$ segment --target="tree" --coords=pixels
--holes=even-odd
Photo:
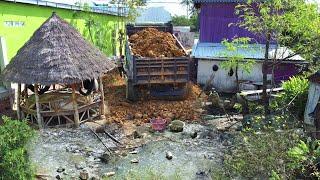
[[[176,26],[189,26],[191,25],[191,21],[185,16],[178,16],[176,15],[172,17],[172,24]]]
[[[188,18],[185,16],[173,16],[172,19],[172,24],[175,26],[190,26],[190,28],[192,31],[196,31],[198,28],[198,16],[199,15],[195,14],[193,15],[189,18]]]
[[[183,5],[187,6],[187,18],[189,18],[189,14],[190,10],[192,13],[194,10],[193,4],[193,0],[182,0],[181,3]]]
[[[254,61],[249,59],[245,59],[244,55],[238,52],[239,49],[244,49],[248,51],[250,51],[249,46],[250,38],[243,37],[241,38],[236,38],[230,41],[226,39],[222,41],[222,44],[226,47],[226,51],[221,54],[225,57],[227,57],[227,61],[222,62],[221,64],[222,68],[227,69],[235,69],[235,74],[237,85],[237,91],[239,91],[239,69],[241,69],[246,73],[250,73],[255,62]]]
[[[118,11],[123,14],[122,10],[127,10],[127,14],[126,21],[129,22],[133,22],[139,14],[137,10],[138,8],[138,7],[146,5],[144,0],[111,0],[110,3],[118,6]]]
[[[267,87],[267,70],[270,68],[274,69],[275,65],[298,54],[308,57],[311,57],[314,52],[314,49],[318,48],[320,44],[320,38],[318,30],[320,26],[319,16],[316,5],[311,3],[307,3],[303,0],[270,0],[266,1],[256,0],[249,0],[248,2],[237,6],[235,13],[238,14],[240,20],[235,24],[238,26],[246,29],[258,37],[265,40],[265,53],[262,71],[263,75],[263,97],[265,113],[265,116],[269,114],[269,96],[266,91]],[[273,57],[269,57],[270,44],[277,44]],[[280,52],[279,47],[285,45],[294,50],[294,52],[288,50]],[[280,53],[282,55],[276,55]]]

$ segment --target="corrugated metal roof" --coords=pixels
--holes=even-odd
[[[248,1],[246,0],[193,0],[195,4],[196,3],[243,3]]]
[[[136,19],[136,21],[135,22],[139,24],[150,23],[166,23],[172,20],[171,14],[166,10],[165,11],[164,7],[152,7],[145,9],[141,9],[138,11],[139,15]]]
[[[199,44],[195,44],[192,50],[192,57],[200,59],[224,59],[231,56],[240,55],[245,59],[251,59],[260,60],[264,59],[264,53],[265,45],[263,44],[251,44],[246,47],[247,48],[241,47],[237,48],[237,50],[233,52],[234,51],[228,51],[226,47],[223,44],[219,43],[197,43]],[[276,58],[278,59],[282,59],[289,56],[294,53],[293,52],[293,51],[286,47],[278,47],[275,45],[271,45],[269,51],[269,57],[272,58],[274,57],[275,53],[277,53]],[[296,55],[288,59],[288,61],[304,61],[304,57],[303,59],[300,55]]]
[[[59,3],[41,0],[3,0],[5,1],[17,3],[22,3],[34,5],[50,7],[65,9],[75,10],[79,11],[83,10],[79,5],[75,5],[63,3]],[[94,3],[90,5],[91,11],[95,13],[107,14],[119,16],[124,16],[128,15],[128,8],[126,7],[120,7],[120,10],[117,6],[109,5],[95,5]],[[118,13],[121,12],[120,14]]]

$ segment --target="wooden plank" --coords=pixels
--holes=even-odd
[[[17,117],[20,121],[21,117],[21,110],[20,106],[21,102],[20,104],[21,100],[21,85],[19,82],[17,92]]]
[[[105,112],[105,99],[104,95],[103,82],[102,77],[100,77],[99,80],[99,84],[101,97],[100,110],[100,115],[101,119],[106,119]]]
[[[40,107],[41,109],[39,101],[38,88],[38,84],[35,84],[34,87],[35,100],[36,104],[37,117],[37,121],[38,123],[39,129],[43,129],[43,125],[42,121],[41,112],[39,111],[41,111]]]
[[[73,84],[72,87],[72,99],[73,103],[74,117],[75,126],[78,127],[80,126],[80,121],[79,117],[78,106],[77,99],[75,91],[76,91],[75,88],[75,84]]]
[[[250,90],[248,91],[241,91],[240,95],[242,96],[255,95],[262,94],[263,90]],[[267,88],[267,93],[270,93],[272,89],[272,92],[278,92],[283,91],[283,89],[281,86],[280,88],[268,89]]]

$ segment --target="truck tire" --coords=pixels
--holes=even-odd
[[[135,89],[133,85],[132,80],[128,79],[126,81],[126,98],[131,101],[136,101],[136,98]]]

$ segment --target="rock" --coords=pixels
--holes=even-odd
[[[105,133],[105,126],[98,126],[95,130],[96,133]]]
[[[103,178],[106,177],[110,177],[115,175],[117,173],[113,172],[108,172],[104,174],[103,177]]]
[[[84,169],[86,166],[85,162],[82,162],[75,164],[75,168],[79,170],[82,169]]]
[[[65,168],[59,167],[57,170],[58,173],[61,173],[65,171]]]
[[[198,133],[196,132],[192,132],[190,135],[191,138],[194,139],[198,136]]]
[[[173,157],[172,153],[170,152],[166,152],[166,158],[169,160],[171,160]]]
[[[139,163],[139,160],[137,159],[132,159],[130,162],[134,164],[137,163]]]
[[[89,178],[89,173],[86,171],[81,171],[80,174],[79,178],[82,180],[88,180]]]
[[[232,144],[229,140],[225,140],[222,144],[224,146],[230,146]]]
[[[143,114],[139,113],[135,113],[134,117],[137,119],[142,119],[143,118]]]
[[[127,120],[133,120],[134,119],[134,115],[133,115],[130,113],[128,113],[126,117]]]
[[[100,155],[100,160],[105,163],[108,163],[110,161],[111,157],[109,153],[104,153],[101,157]]]
[[[133,135],[134,139],[142,138],[142,136],[141,132],[140,132],[136,130],[137,131],[134,131]]]
[[[223,103],[224,108],[227,110],[229,110],[233,109],[235,102],[230,100],[224,100]]]
[[[138,151],[136,150],[129,152],[129,154],[138,154]]]
[[[100,177],[97,175],[91,175],[90,180],[100,180]]]
[[[179,120],[175,120],[171,122],[169,126],[170,131],[173,132],[182,132],[184,127],[184,122],[183,122]]]
[[[59,180],[60,180],[64,179],[59,175],[55,175],[57,176],[55,178]]]

